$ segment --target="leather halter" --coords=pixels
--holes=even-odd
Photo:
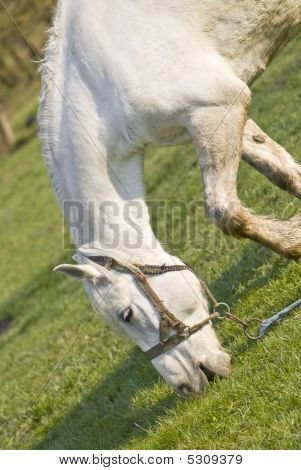
[[[219,317],[219,313],[215,312],[199,323],[192,326],[188,326],[180,320],[166,308],[163,301],[158,296],[151,286],[148,281],[147,275],[158,275],[172,272],[188,270],[196,274],[191,267],[186,265],[173,265],[169,266],[163,265],[144,265],[136,264],[132,266],[138,269],[133,269],[118,262],[113,258],[102,256],[89,256],[88,259],[108,269],[111,269],[132,275],[139,287],[143,290],[147,297],[160,314],[159,343],[147,351],[146,354],[150,360],[152,360],[186,340],[192,335],[199,331],[213,319]],[[217,306],[218,304],[205,282],[200,279],[198,280],[206,293],[213,306]],[[174,330],[177,332],[173,335],[170,335],[170,330]]]

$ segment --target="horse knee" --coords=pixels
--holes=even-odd
[[[209,210],[207,209],[209,216],[214,220],[217,225],[225,234],[230,235],[236,237],[240,237],[244,236],[249,219],[248,211],[244,209],[242,205],[238,203],[233,203],[226,206],[219,206],[218,204]]]

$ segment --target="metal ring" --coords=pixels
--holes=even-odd
[[[186,341],[190,336],[191,334],[190,329],[187,325],[186,327],[183,331],[183,334]]]
[[[218,304],[214,305],[213,310],[214,313],[218,313],[219,314],[219,318],[218,319],[222,320],[226,318],[228,317],[226,316],[230,313],[230,309],[229,305],[223,302],[219,302]],[[220,313],[221,312],[217,311],[217,308],[221,306],[226,307],[226,309],[225,311]]]
[[[248,333],[248,329],[251,324],[253,323],[257,323],[261,324],[262,320],[261,320],[257,318],[252,318],[246,321],[246,326],[243,327],[244,333],[248,339],[255,340],[261,339],[262,335],[258,334],[255,336],[252,335]]]

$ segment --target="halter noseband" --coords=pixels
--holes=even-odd
[[[196,274],[191,267],[186,265],[173,265],[169,266],[163,265],[143,265],[137,264],[133,265],[137,270],[133,269],[118,262],[113,258],[102,256],[89,256],[88,259],[106,268],[125,273],[131,274],[134,278],[136,282],[160,314],[159,343],[146,352],[147,357],[152,360],[174,347],[186,340],[192,335],[199,331],[213,319],[219,317],[219,313],[215,312],[200,322],[190,327],[185,324],[169,311],[148,282],[147,275],[158,275],[172,272],[188,270]],[[198,280],[206,293],[213,306],[217,306],[218,304],[205,282],[200,279]],[[171,328],[177,332],[173,335],[169,335]]]

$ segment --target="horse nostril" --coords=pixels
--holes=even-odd
[[[203,373],[204,373],[208,380],[210,382],[214,381],[217,377],[217,374],[202,364],[199,364],[199,367]]]
[[[193,391],[193,390],[190,384],[185,384],[187,383],[183,384],[178,387],[178,391],[183,395],[188,395],[192,393]]]

